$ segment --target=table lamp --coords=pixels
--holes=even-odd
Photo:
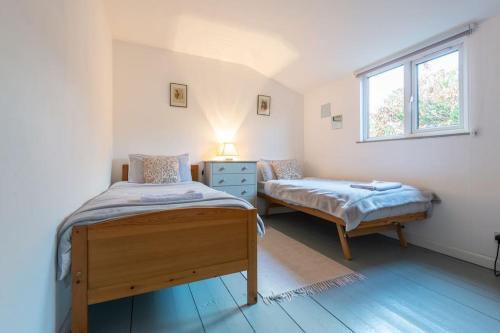
[[[219,154],[223,159],[228,161],[235,160],[239,155],[237,151],[236,147],[234,143],[223,143]]]

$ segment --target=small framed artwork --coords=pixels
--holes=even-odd
[[[262,95],[258,95],[257,106],[257,114],[259,115],[270,116],[271,98],[270,96]]]
[[[187,85],[183,84],[174,83],[170,83],[170,106],[177,107],[182,107],[187,108]]]

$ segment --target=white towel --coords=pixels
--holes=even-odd
[[[391,182],[377,181],[373,181],[370,183],[363,183],[351,184],[350,186],[353,188],[363,189],[373,191],[384,191],[388,190],[395,189],[402,187],[402,184],[398,182]]]
[[[186,201],[195,200],[199,200],[203,199],[203,194],[199,192],[189,191],[182,194],[146,194],[141,196],[141,202],[147,202],[168,203]]]

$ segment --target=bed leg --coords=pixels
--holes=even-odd
[[[270,201],[266,200],[265,201],[266,203],[265,216],[268,216],[270,214],[270,210],[272,203]]]
[[[252,305],[257,303],[257,270],[255,266],[255,269],[249,267],[247,271],[247,305]]]
[[[247,304],[252,305],[257,303],[257,223],[256,225],[257,219],[256,211],[255,209],[249,212],[248,227],[248,257],[247,280]]]
[[[405,248],[408,246],[406,238],[403,232],[403,226],[399,223],[396,224],[396,229],[400,243],[400,246]]]
[[[342,249],[345,259],[350,260],[352,259],[350,252],[349,246],[347,240],[347,236],[346,234],[343,226],[339,224],[336,224]]]
[[[86,333],[88,329],[88,309],[87,286],[87,227],[77,227],[73,229],[72,236],[72,266],[71,270],[72,288],[71,333]]]

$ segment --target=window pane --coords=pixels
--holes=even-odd
[[[459,52],[455,51],[446,55],[428,61],[417,65],[418,91],[418,99],[417,128],[422,129],[428,129],[444,127],[460,126],[459,74]]]
[[[368,80],[369,89],[368,122],[368,136],[372,138],[377,137],[404,135],[404,65],[396,68],[371,77]]]

